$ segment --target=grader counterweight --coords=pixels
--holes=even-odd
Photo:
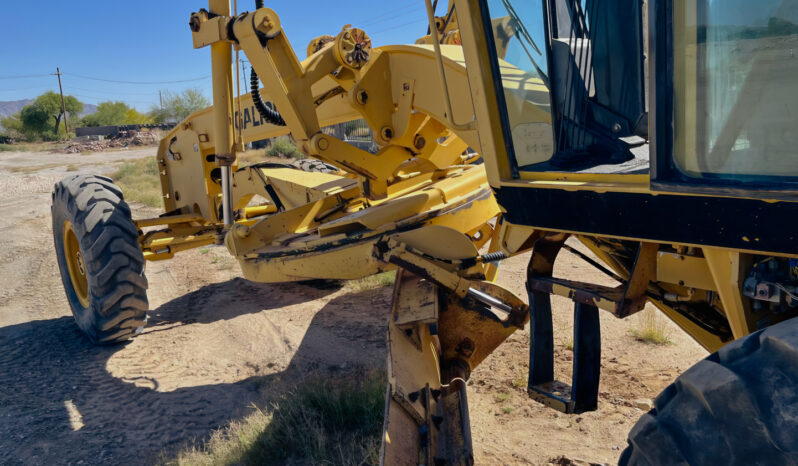
[[[297,58],[276,13],[259,2],[254,12],[233,13],[227,0],[215,0],[189,18],[195,48],[211,47],[215,105],[188,117],[161,141],[157,156],[166,213],[156,218],[133,220],[118,188],[102,177],[72,177],[55,186],[53,212],[55,240],[63,281],[78,324],[93,342],[117,342],[133,336],[147,322],[143,260],[162,260],[188,249],[223,241],[247,279],[264,282],[357,278],[398,267],[388,331],[388,388],[381,460],[384,464],[473,464],[466,390],[471,372],[513,332],[530,324],[529,396],[567,414],[597,409],[601,354],[599,309],[623,319],[651,302],[713,354],[668,387],[629,435],[630,446],[620,457],[621,464],[710,463],[721,456],[735,463],[798,463],[794,441],[798,351],[798,247],[795,238],[797,160],[794,121],[797,65],[785,55],[798,35],[790,2],[768,0],[765,6],[737,5],[738,17],[709,0],[628,2],[606,0],[451,1],[441,17],[426,0],[429,33],[412,45],[374,47],[365,31],[346,25],[337,35],[314,38],[303,61]],[[277,164],[237,165],[236,153],[249,141],[289,134],[306,154],[327,164],[323,174]],[[574,300],[574,358],[572,384],[554,380],[551,294]],[[568,248],[621,283],[616,288],[572,281],[552,276],[560,250]],[[493,282],[499,261],[530,250],[526,301]],[[371,128],[379,149],[373,155],[324,132],[324,126],[360,118]],[[232,50],[244,53],[253,67],[253,92],[237,96],[233,89]],[[570,237],[582,242],[604,265],[565,244]]]

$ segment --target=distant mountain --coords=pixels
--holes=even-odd
[[[24,106],[29,104],[33,100],[29,99],[23,99],[25,100],[9,101],[0,101],[0,116],[5,117],[13,114],[21,110]]]
[[[33,99],[21,99],[23,100],[9,101],[0,101],[0,117],[8,116],[18,112],[25,106],[31,103]],[[80,117],[90,114],[95,113],[97,109],[96,105],[85,103],[83,111],[80,115]]]

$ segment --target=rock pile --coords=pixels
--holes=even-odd
[[[109,139],[103,140],[79,141],[71,141],[65,147],[58,149],[54,152],[73,154],[87,152],[100,152],[112,148],[126,148],[132,145],[137,146],[154,145],[158,143],[159,139],[159,134],[152,131],[121,131]]]

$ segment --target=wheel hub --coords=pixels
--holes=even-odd
[[[89,302],[88,283],[84,260],[80,246],[72,224],[68,219],[64,223],[63,234],[64,254],[68,269],[72,287],[80,303],[83,307],[88,308]]]

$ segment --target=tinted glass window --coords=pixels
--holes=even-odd
[[[553,154],[554,148],[548,89],[544,83],[547,76],[547,64],[544,45],[545,31],[543,21],[543,5],[541,1],[532,1],[488,0],[491,24],[507,106],[508,115],[517,165],[521,167],[549,160]]]
[[[674,160],[678,168],[690,176],[736,180],[771,180],[775,178],[798,177],[798,0],[675,0],[674,5]]]

